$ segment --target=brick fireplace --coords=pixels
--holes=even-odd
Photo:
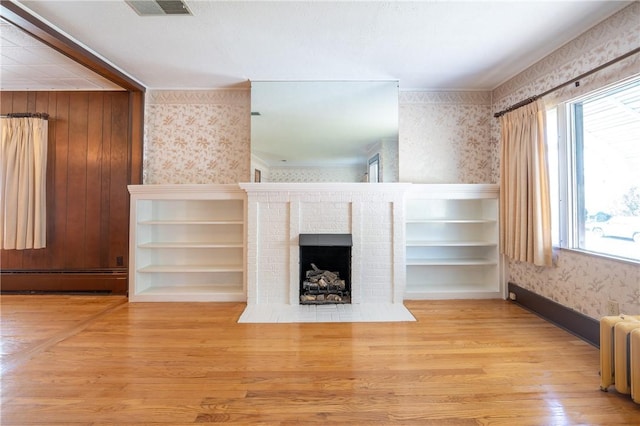
[[[273,312],[300,307],[300,267],[299,234],[348,234],[352,236],[351,261],[351,306],[358,305],[358,311],[365,305],[386,306],[393,310],[406,310],[402,304],[405,284],[404,216],[403,200],[408,184],[390,183],[243,183],[239,184],[247,193],[247,307],[240,322],[264,322],[251,313],[268,311],[260,308],[271,307]],[[414,320],[407,310],[407,320]]]

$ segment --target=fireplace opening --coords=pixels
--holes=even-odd
[[[351,303],[351,258],[352,238],[351,234],[299,234],[300,256],[300,304],[342,304]]]

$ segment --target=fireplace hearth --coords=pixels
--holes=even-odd
[[[300,304],[340,304],[351,303],[351,255],[352,239],[351,234],[299,234],[300,256]]]

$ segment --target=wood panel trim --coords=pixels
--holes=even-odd
[[[143,155],[144,143],[143,139],[144,131],[144,116],[145,100],[144,93],[140,92],[129,92],[129,121],[130,125],[129,136],[130,134],[129,166],[130,173],[129,184],[138,185],[143,183]]]
[[[508,286],[509,295],[513,294],[516,300],[510,299],[524,308],[578,337],[598,348],[600,347],[599,325],[599,321],[571,309],[510,282]]]
[[[10,23],[28,33],[35,38],[54,49],[123,88],[129,91],[145,92],[145,87],[133,79],[58,31],[52,28],[19,6],[8,0],[2,0],[0,3],[0,16]]]
[[[1,286],[1,293],[21,292],[31,292],[35,293],[44,292],[107,292],[113,294],[126,294],[128,285],[126,268],[121,270],[79,271],[78,272],[70,271],[4,271],[0,274]]]

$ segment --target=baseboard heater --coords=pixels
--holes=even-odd
[[[600,347],[600,328],[599,321],[573,310],[553,301],[521,287],[513,283],[508,283],[508,289],[511,300],[546,320],[580,338],[598,348]]]
[[[116,269],[62,270],[3,270],[0,274],[1,289],[2,294],[19,293],[77,293],[81,292],[92,293],[127,294],[128,280],[126,267]]]

